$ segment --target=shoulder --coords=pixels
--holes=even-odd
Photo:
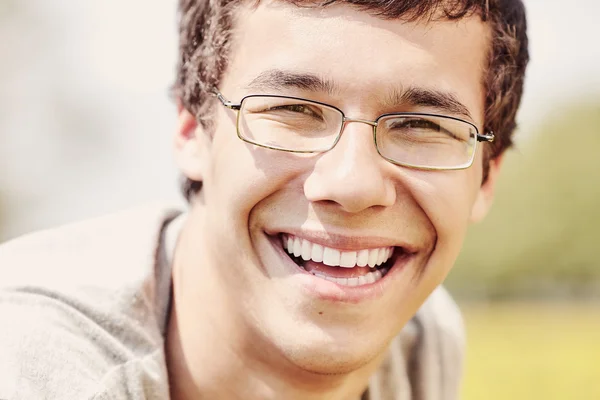
[[[409,398],[453,400],[458,398],[465,344],[465,330],[460,310],[445,288],[439,286],[430,296],[404,328],[391,342],[388,354],[378,371],[371,380],[369,388],[370,399],[378,400],[388,398]]]
[[[160,336],[123,316],[104,316],[75,301],[64,301],[60,297],[39,292],[0,292],[0,320],[4,321],[0,330],[0,399],[46,399],[50,400],[69,399],[168,399],[168,380]],[[151,395],[146,397],[144,390],[150,390]]]
[[[180,212],[165,206],[151,206],[28,235],[0,246],[0,320],[11,322],[0,326],[0,398],[90,398],[105,391],[104,385],[110,384],[113,389],[120,387],[144,387],[150,381],[165,382],[162,363],[162,333],[158,319],[165,314],[157,310],[157,298],[161,297],[164,303],[168,302],[168,282],[160,285],[156,282],[155,269],[164,225]]]
[[[459,347],[463,347],[465,340],[465,333],[464,322],[461,311],[456,303],[448,292],[443,286],[439,286],[429,297],[416,314],[415,318],[420,325],[425,329],[429,329],[435,331],[453,344]]]
[[[413,356],[416,361],[413,384],[415,392],[420,394],[424,398],[457,399],[461,382],[465,349],[465,331],[464,322],[458,306],[444,287],[439,286],[430,296],[417,313],[413,319],[419,333],[417,343],[413,350]]]
[[[29,234],[0,245],[0,289],[22,285],[67,286],[89,283],[110,285],[114,282],[109,275],[113,272],[118,273],[121,281],[141,271],[136,267],[150,264],[158,244],[162,226],[179,213],[175,209],[159,205],[150,205],[130,210]],[[130,268],[121,268],[126,264]]]

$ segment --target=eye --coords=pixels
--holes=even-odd
[[[291,113],[296,113],[301,114],[319,119],[323,119],[323,113],[317,107],[305,104],[284,104],[282,105],[278,105],[272,106],[265,110],[265,112],[276,111],[288,111]]]
[[[444,130],[438,124],[430,120],[422,118],[403,118],[395,121],[388,125],[390,129],[419,129],[437,132]]]
[[[391,120],[386,124],[386,128],[391,132],[405,136],[417,137],[425,139],[454,139],[463,142],[468,142],[470,136],[470,130],[456,122],[448,121],[441,119],[434,119],[419,117],[404,117]]]

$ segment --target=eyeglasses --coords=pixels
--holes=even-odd
[[[492,142],[495,138],[493,133],[482,135],[474,124],[464,120],[448,116],[423,113],[399,113],[383,114],[373,121],[346,117],[340,109],[324,103],[293,97],[273,95],[250,95],[245,97],[237,104],[230,102],[220,92],[215,91],[215,95],[225,107],[238,111],[236,123],[237,135],[242,140],[257,146],[275,150],[297,153],[320,153],[330,151],[340,139],[345,125],[350,122],[364,123],[373,126],[373,137],[377,151],[383,158],[396,165],[419,169],[438,170],[465,169],[472,165],[478,142]]]

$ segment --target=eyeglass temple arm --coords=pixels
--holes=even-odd
[[[490,131],[489,133],[485,134],[477,134],[477,141],[480,142],[486,142],[491,143],[493,142],[495,138],[495,134],[494,133]]]
[[[219,92],[215,90],[213,93],[221,102],[224,106],[230,109],[235,110],[240,110],[241,106],[241,104],[236,104],[229,101]]]

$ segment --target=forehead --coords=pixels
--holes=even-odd
[[[279,70],[313,74],[331,83],[327,88],[328,96],[336,98],[377,99],[411,88],[424,88],[452,93],[476,115],[483,115],[483,91],[482,78],[487,56],[489,28],[476,16],[454,21],[443,20],[410,22],[397,19],[382,19],[348,5],[338,5],[327,7],[301,7],[281,2],[262,2],[256,7],[242,7],[236,15],[230,51],[229,65],[221,83],[242,94],[249,84],[267,70]]]

